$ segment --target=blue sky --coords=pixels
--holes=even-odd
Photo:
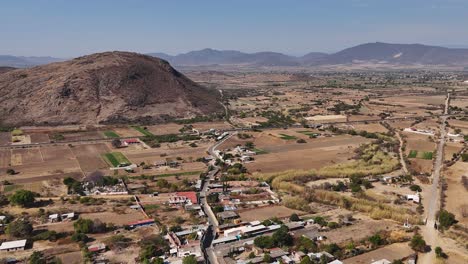
[[[332,52],[361,43],[378,41],[394,43],[417,43],[441,45],[459,45],[468,46],[468,0],[462,0],[297,0],[219,0],[215,1],[191,0],[184,1],[180,0],[155,1],[91,0],[13,0],[0,2],[0,54],[69,57],[110,50],[125,50],[139,52],[165,52],[171,54],[206,48],[242,50],[246,52],[265,51],[274,51],[297,55],[313,51]]]

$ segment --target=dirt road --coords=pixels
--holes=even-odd
[[[397,132],[395,133],[400,143],[399,152],[400,162],[402,166],[402,168],[405,174],[408,174],[408,171],[406,162],[404,158],[404,153],[403,149],[404,143],[399,133],[400,132]]]
[[[432,178],[432,184],[430,187],[430,195],[424,198],[428,199],[426,211],[427,212],[426,225],[421,228],[422,234],[427,244],[431,247],[431,251],[421,256],[418,262],[423,263],[434,263],[436,255],[434,251],[435,247],[440,246],[439,232],[434,227],[436,220],[436,214],[440,207],[439,200],[440,202],[439,183],[440,173],[443,165],[444,155],[444,147],[447,133],[446,128],[446,121],[449,107],[450,97],[450,93],[448,93],[445,104],[445,115],[440,117],[441,124],[440,125],[440,140],[437,146],[437,151]]]

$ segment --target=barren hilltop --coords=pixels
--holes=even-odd
[[[0,75],[0,123],[4,125],[21,125],[44,124],[52,125],[71,124],[89,124],[139,122],[158,122],[173,118],[182,118],[222,111],[222,107],[219,102],[220,96],[217,91],[198,85],[171,67],[168,62],[160,59],[140,54],[125,52],[105,52],[77,58],[69,61],[54,63],[29,69],[14,70]]]

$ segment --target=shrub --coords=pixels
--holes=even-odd
[[[301,220],[297,214],[295,213],[291,214],[291,215],[289,219],[291,221],[298,222],[296,221],[301,221]]]
[[[438,212],[439,226],[445,229],[449,228],[451,226],[457,222],[455,218],[454,214],[451,213],[445,210],[442,210]]]
[[[369,242],[373,245],[371,246],[376,247],[383,244],[384,242],[384,241],[379,234],[375,234],[377,235],[372,235],[374,236],[369,237]]]
[[[416,192],[421,192],[422,190],[420,186],[415,184],[414,184],[410,186],[410,190],[414,191],[414,192],[418,191]]]
[[[194,255],[191,255],[184,257],[182,263],[183,264],[197,264],[197,260],[195,256]]]
[[[421,235],[417,234],[415,235],[414,235],[410,242],[410,246],[413,250],[424,253],[425,251],[426,253],[426,248],[427,246],[425,240],[423,239]]]

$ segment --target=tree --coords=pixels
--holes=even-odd
[[[288,246],[292,246],[293,242],[293,237],[289,234],[288,229],[287,227],[283,225],[278,230],[273,233],[272,238],[274,242],[275,245],[279,247]]]
[[[120,139],[113,139],[111,143],[114,148],[120,148],[122,145],[122,141],[121,143]]]
[[[17,190],[9,199],[12,204],[18,205],[24,207],[29,207],[33,205],[34,205],[35,199],[35,195],[33,192],[26,190]]]
[[[6,233],[11,236],[17,238],[29,238],[33,231],[33,229],[32,225],[28,220],[24,219],[18,219],[8,224],[8,225],[6,229]]]
[[[28,261],[29,264],[46,264],[46,260],[42,252],[34,251],[29,258]]]
[[[297,214],[295,213],[291,214],[291,215],[289,219],[290,221],[294,221],[294,222],[298,221],[302,221],[301,220]]]
[[[162,256],[165,252],[169,250],[169,245],[162,235],[154,235],[153,236],[147,237],[143,240],[139,242],[141,249],[139,258],[142,263],[144,260],[148,260],[154,257]]]
[[[270,254],[266,253],[267,254],[264,254],[263,258],[263,262],[267,263],[271,263],[272,262],[272,258]]]
[[[427,246],[425,241],[420,234],[415,234],[411,240],[410,243],[410,247],[414,250],[420,252],[426,252],[426,248]]]
[[[302,251],[306,253],[312,252],[316,252],[317,250],[317,246],[315,243],[315,242],[308,238],[303,236],[302,236],[298,238],[297,239],[295,243],[296,246],[298,251]]]
[[[300,264],[313,264],[313,263],[308,255],[307,255],[305,256],[304,256],[300,262]]]
[[[93,221],[89,219],[85,219],[81,218],[77,220],[73,225],[76,233],[81,233],[85,234],[92,233],[94,225],[93,226]]]
[[[254,239],[254,245],[260,248],[270,248],[274,247],[274,243],[273,239],[269,236],[259,236]]]
[[[445,229],[449,227],[457,222],[455,218],[454,214],[451,213],[445,210],[442,210],[438,213],[439,225],[440,226]]]
[[[191,255],[184,257],[182,263],[185,264],[197,264],[197,260],[195,256],[194,255]]]

